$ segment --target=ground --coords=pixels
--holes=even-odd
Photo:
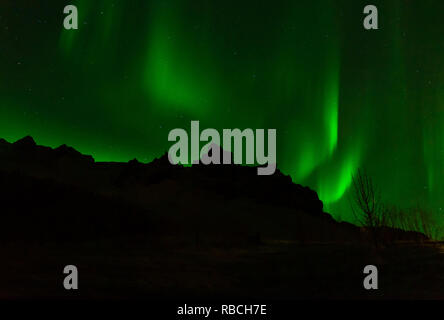
[[[362,244],[304,244],[270,241],[258,246],[228,247],[212,247],[178,246],[173,249],[168,245],[154,247],[141,241],[106,240],[99,243],[35,245],[4,244],[0,247],[2,256],[0,298],[62,298],[73,299],[134,298],[179,299],[248,298],[284,300],[321,298],[336,299],[444,299],[444,244],[399,244],[376,250]],[[77,265],[79,272],[79,291],[68,291],[63,288],[63,267],[69,264]],[[379,290],[368,291],[363,288],[364,266],[370,264],[377,265],[379,275]]]

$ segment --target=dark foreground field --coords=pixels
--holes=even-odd
[[[3,245],[0,252],[2,259],[0,274],[0,298],[16,298],[119,299],[132,298],[167,299],[171,298],[188,299],[238,298],[295,299],[327,298],[372,299],[444,299],[444,245],[428,245],[402,244],[382,249],[378,251],[359,245],[269,243],[265,245],[236,248],[207,248],[183,247],[179,249],[168,249],[168,246],[154,248],[139,241],[137,245],[125,244],[121,241],[104,241],[100,244],[66,245]],[[379,272],[379,291],[366,291],[363,287],[363,267],[368,264],[377,265]],[[79,272],[79,291],[66,291],[63,287],[63,267],[69,264],[77,265]]]

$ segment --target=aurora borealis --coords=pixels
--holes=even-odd
[[[444,42],[444,1],[404,0],[371,1],[379,9],[379,30],[366,31],[362,26],[364,1],[339,0],[281,1],[143,1],[103,0],[41,1],[8,0],[0,2],[0,136],[12,142],[29,134],[40,144],[55,147],[65,143],[84,153],[93,155],[96,161],[127,161],[134,158],[146,163],[163,154],[169,148],[168,133],[172,128],[188,128],[191,120],[198,120],[205,128],[277,128],[277,166],[297,183],[309,186],[317,191],[326,208],[336,219],[351,220],[347,199],[352,176],[358,168],[365,168],[377,183],[385,200],[400,206],[410,206],[418,203],[434,210],[442,222],[444,182]],[[63,6],[75,4],[79,11],[79,30],[63,30]]]

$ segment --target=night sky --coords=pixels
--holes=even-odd
[[[316,190],[328,211],[337,219],[351,220],[348,198],[352,174],[362,167],[373,177],[386,201],[404,207],[420,204],[435,211],[442,218],[444,202],[444,0],[381,1],[334,0],[284,1],[195,0],[191,1],[95,0],[47,1],[1,0],[0,6],[0,136],[11,142],[30,134],[39,144],[55,147],[65,143],[84,153],[93,155],[96,161],[127,161],[134,158],[147,163],[169,149],[168,132],[175,127],[189,129],[191,120],[200,120],[200,128],[277,128],[277,168],[292,177],[293,181]],[[373,3],[379,10],[379,30],[366,31],[363,27],[363,7]],[[63,29],[63,7],[69,4],[77,5],[79,12],[79,30]]]

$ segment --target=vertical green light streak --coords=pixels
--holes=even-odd
[[[328,152],[330,157],[332,156],[337,146],[338,140],[338,125],[339,117],[338,119],[339,107],[339,67],[333,66],[332,70],[328,76],[326,83],[326,97],[324,115],[324,125],[326,129],[327,134]],[[332,63],[336,64],[336,60]]]
[[[359,167],[360,161],[360,152],[356,147],[355,150],[350,150],[344,153],[343,159],[326,167],[318,184],[319,195],[326,205],[334,203],[342,199],[342,198],[351,185],[352,181],[352,177],[356,172]]]
[[[297,34],[296,39],[283,39],[283,44],[291,47],[282,49],[286,54],[279,58],[281,64],[278,65],[280,87],[286,89],[282,93],[281,103],[291,103],[298,112],[289,124],[289,138],[287,142],[286,150],[294,150],[286,155],[283,161],[285,170],[290,173],[295,181],[302,182],[310,180],[310,176],[319,168],[337,160],[334,157],[338,143],[339,123],[340,64],[340,53],[337,20],[331,15],[322,15],[321,21],[315,21],[323,26],[320,30],[304,30]],[[301,51],[301,47],[312,46],[311,38],[321,39],[312,50],[310,58],[306,56],[306,52]],[[330,6],[334,7],[334,2],[328,0],[327,2],[313,6],[312,10],[319,10],[318,5],[324,10]],[[311,20],[302,18],[301,24],[313,25]]]

